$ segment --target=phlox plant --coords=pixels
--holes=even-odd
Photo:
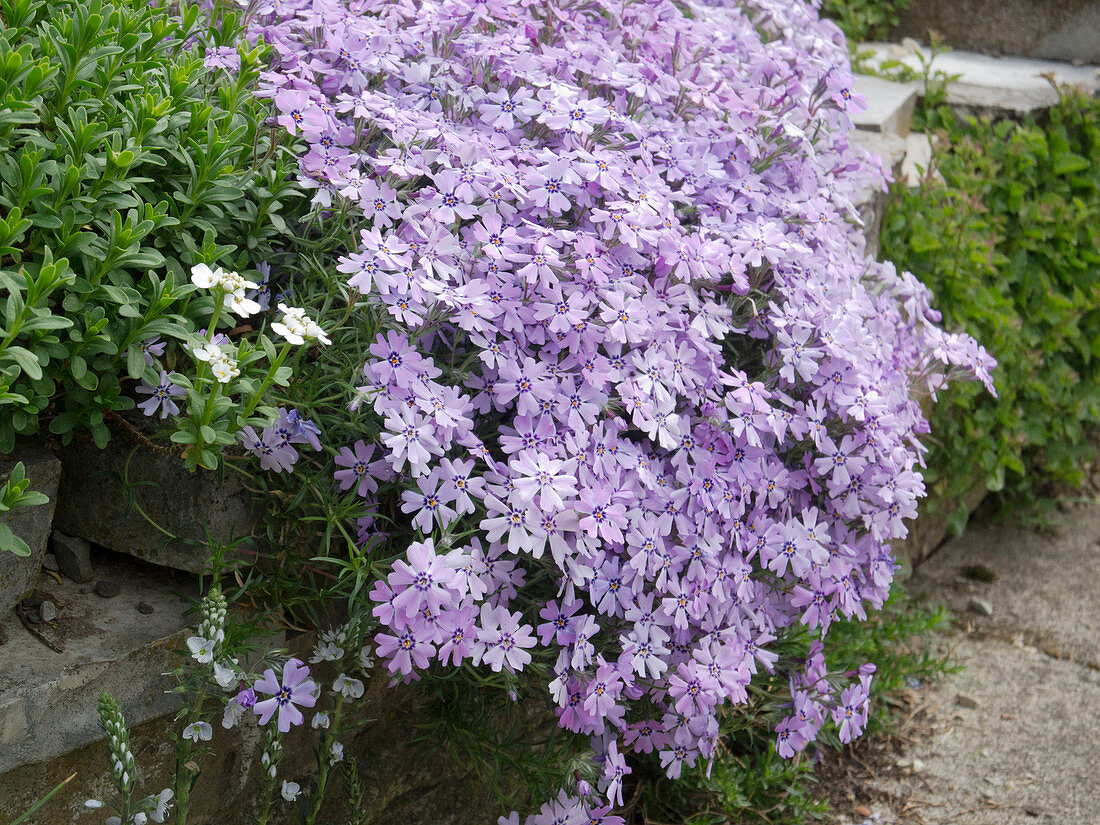
[[[273,45],[276,58],[259,83],[279,125],[308,148],[298,158],[301,184],[313,190],[316,224],[335,260],[318,262],[327,290],[317,316],[333,343],[316,363],[351,367],[325,375],[319,398],[297,398],[303,414],[320,421],[333,484],[361,503],[344,564],[332,552],[323,560],[354,576],[353,609],[369,595],[375,649],[396,682],[462,671],[513,691],[526,677],[539,681],[562,729],[589,742],[592,779],[571,780],[526,822],[616,821],[631,753],[655,753],[670,778],[715,754],[720,714],[744,704],[763,675],[781,672],[790,690],[773,719],[778,754],[793,758],[829,726],[845,742],[865,725],[873,664],[829,674],[822,654],[835,618],[862,618],[885,602],[896,570],[889,542],[903,536],[923,491],[920,436],[928,431],[919,401],[959,375],[989,380],[994,361],[971,337],[944,334],[926,289],[909,275],[866,259],[852,197],[862,183],[884,180],[881,167],[851,142],[851,113],[858,105],[840,30],[799,0],[711,3],[658,0],[254,0],[245,8],[246,32]],[[781,659],[772,646],[795,627],[816,635],[808,659]]]

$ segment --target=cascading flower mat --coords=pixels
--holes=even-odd
[[[381,443],[346,445],[338,457],[337,482],[367,499],[395,486],[417,539],[371,592],[382,627],[374,639],[391,672],[411,680],[424,668],[469,664],[516,673],[540,656],[554,667],[548,686],[562,727],[592,737],[608,803],[620,802],[626,751],[657,752],[671,777],[716,747],[718,708],[743,703],[754,674],[775,664],[769,646],[786,627],[802,622],[826,640],[830,621],[882,605],[895,572],[889,542],[903,536],[922,490],[917,437],[928,429],[915,396],[939,389],[949,372],[987,378],[994,361],[971,339],[942,333],[926,290],[911,277],[866,259],[853,196],[859,186],[882,181],[881,167],[849,142],[852,81],[840,32],[797,0],[716,4],[662,0],[253,0],[251,30],[276,46],[279,62],[263,79],[283,127],[309,143],[299,167],[321,210],[356,204],[361,242],[338,262],[358,312],[373,313],[383,330],[364,358],[362,381],[348,390],[351,409],[373,410],[383,423]],[[789,757],[831,720],[845,741],[861,732],[871,667],[842,687],[824,678],[821,646],[792,677],[791,713],[777,728],[779,752]],[[537,816],[578,817],[581,804],[562,797]]]

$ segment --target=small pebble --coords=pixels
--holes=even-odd
[[[121,587],[117,582],[108,580],[100,580],[95,583],[94,590],[96,594],[104,598],[112,598],[118,595],[121,591]]]
[[[857,805],[854,809],[855,813],[860,816],[868,817],[872,815],[871,809],[864,805]]]
[[[1029,806],[1024,807],[1024,812],[1027,816],[1034,817],[1038,817],[1041,815],[1041,811],[1037,808]]]
[[[56,556],[52,553],[44,553],[42,565],[45,569],[50,571],[57,572],[60,570]]]
[[[144,601],[140,601],[137,606],[137,610],[144,615],[148,615],[154,613],[154,607],[150,604]]]
[[[925,763],[919,758],[914,758],[912,762],[912,769],[914,773],[919,773],[924,771],[925,767]]]
[[[47,600],[42,603],[40,610],[43,621],[50,622],[54,621],[58,615],[57,606],[52,602]]]
[[[37,609],[27,610],[26,617],[27,622],[32,625],[38,625],[41,621],[41,617]]]
[[[88,585],[84,585],[79,588],[78,592],[82,595],[89,595],[92,591],[92,587]]]
[[[979,702],[975,699],[969,696],[962,694],[958,694],[955,701],[958,706],[969,709],[975,709],[979,707]]]
[[[975,598],[968,601],[968,610],[983,616],[992,616],[993,612],[992,606],[986,599]]]
[[[38,593],[32,593],[31,595],[23,599],[20,603],[22,607],[29,610],[38,607],[46,599]]]

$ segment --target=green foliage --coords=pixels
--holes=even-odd
[[[888,38],[890,28],[899,24],[899,14],[911,4],[912,0],[824,0],[821,7],[822,15],[836,21],[850,43],[874,40],[883,40]]]
[[[34,434],[45,424],[64,441],[86,428],[101,447],[109,438],[104,412],[134,407],[123,386],[126,379],[153,378],[138,345],[156,336],[179,338],[195,328],[194,319],[210,315],[210,298],[195,296],[187,274],[194,263],[219,264],[247,273],[274,254],[284,224],[279,212],[299,191],[293,180],[293,156],[279,147],[276,132],[265,127],[266,108],[251,95],[266,49],[239,39],[239,20],[228,12],[215,28],[202,20],[197,7],[180,2],[177,14],[141,1],[0,0],[0,281],[6,298],[0,305],[0,452],[11,450],[16,436]],[[203,67],[202,44],[237,44],[242,69],[230,80]]]
[[[23,462],[17,462],[8,479],[0,490],[0,514],[21,507],[42,505],[49,502],[49,497],[39,492],[27,489],[30,483],[25,474],[25,468]],[[0,551],[8,551],[18,556],[30,556],[31,550],[24,540],[15,535],[8,524],[0,522]]]
[[[913,273],[931,289],[947,328],[966,331],[983,344],[1000,362],[994,376],[999,397],[993,398],[973,384],[955,383],[934,410],[932,420],[933,447],[926,476],[933,499],[960,495],[977,473],[991,491],[1003,491],[1016,500],[1029,500],[1049,481],[1080,483],[1083,463],[1093,454],[1084,434],[1100,421],[1100,101],[1066,89],[1044,123],[957,119],[943,107],[934,116],[943,127],[938,134],[932,171],[916,190],[900,190],[884,221],[881,255]]]
[[[815,785],[814,762],[806,751],[787,761],[775,751],[774,723],[790,712],[784,680],[776,676],[750,697],[750,706],[723,717],[720,751],[709,771],[706,765],[696,766],[676,782],[667,780],[655,759],[635,769],[646,785],[641,804],[649,821],[683,822],[687,825],[716,825],[720,823],[794,825],[826,818],[829,805]],[[893,695],[914,679],[924,684],[956,669],[930,651],[931,636],[946,629],[950,620],[945,610],[915,604],[901,587],[896,588],[882,610],[863,621],[849,620],[835,622],[829,627],[826,660],[829,673],[850,673],[867,661],[878,666],[871,684],[871,714],[864,736],[891,729]],[[799,625],[771,646],[784,660],[807,656],[814,636]],[[826,760],[843,747],[833,730],[826,726],[817,740]]]

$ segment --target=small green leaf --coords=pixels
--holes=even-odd
[[[0,523],[0,549],[6,550],[17,556],[24,557],[30,556],[31,550],[27,543],[13,533],[9,527],[5,524]]]
[[[18,346],[10,346],[0,354],[0,360],[4,359],[8,359],[15,362],[31,379],[36,380],[42,378],[42,370],[37,356],[29,350]]]

